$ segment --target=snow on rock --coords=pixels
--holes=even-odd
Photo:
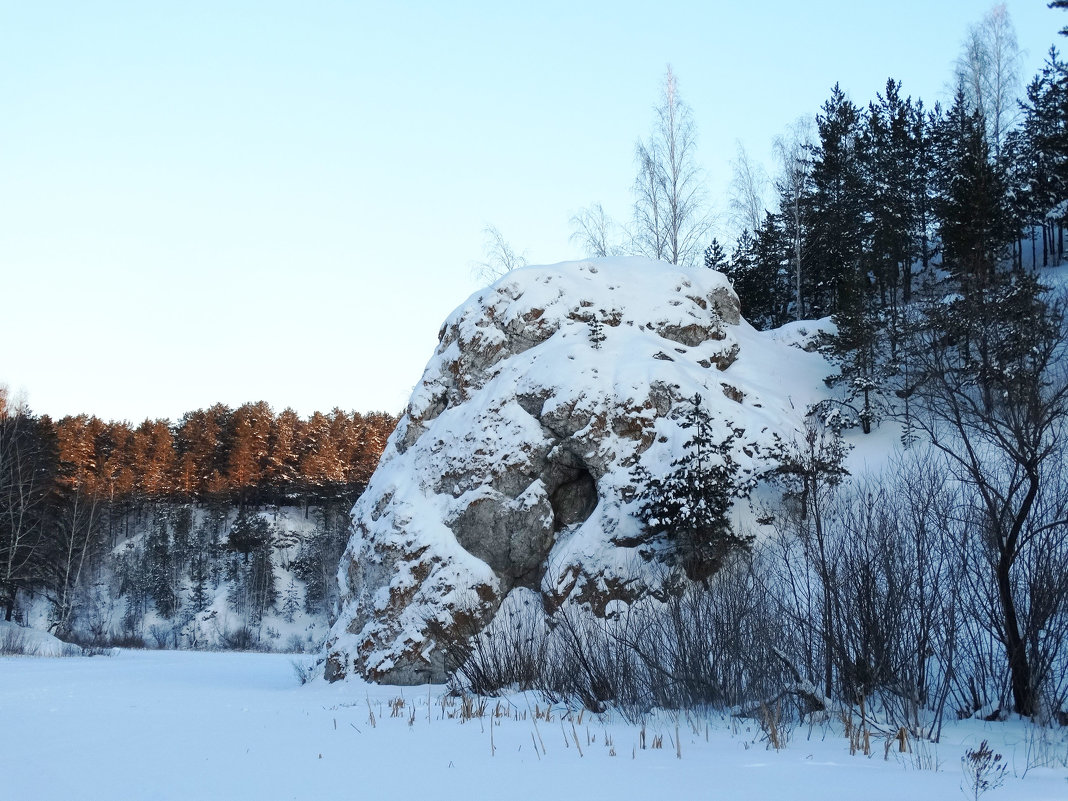
[[[632,468],[639,459],[653,474],[664,471],[688,437],[677,423],[697,394],[722,433],[742,427],[736,458],[749,467],[775,434],[792,438],[809,403],[819,398],[827,366],[822,357],[755,330],[741,318],[737,297],[725,276],[631,257],[518,268],[468,299],[443,324],[437,348],[367,488],[352,511],[353,533],[340,567],[340,612],[327,643],[326,677],[334,680],[355,674],[392,684],[443,680],[445,660],[430,631],[452,637],[487,625],[511,591],[538,591],[549,614],[565,603],[582,603],[601,615],[649,591],[656,561],[625,498],[633,489]]]

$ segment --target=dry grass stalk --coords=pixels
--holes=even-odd
[[[537,722],[538,718],[537,709],[537,704],[535,707],[535,713],[533,716],[532,721],[534,728],[534,733],[532,733],[532,739],[536,732],[538,740],[541,744],[542,754],[546,754],[544,743],[541,737]],[[529,696],[526,700],[529,713]],[[535,750],[537,753],[537,746]]]
[[[484,697],[478,697],[477,700],[474,696],[466,695],[461,698],[460,719],[465,722],[475,719],[481,720],[485,715],[486,711],[487,701]]]
[[[777,704],[772,708],[765,704],[761,704],[760,708],[759,719],[762,729],[767,737],[769,745],[776,751],[781,750],[785,744],[782,737],[780,725],[781,711]]]
[[[574,720],[572,720],[571,723],[572,733],[574,741],[579,753],[580,757],[584,756],[581,747],[577,733]]]

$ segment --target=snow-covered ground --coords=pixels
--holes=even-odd
[[[963,799],[960,756],[986,739],[1009,766],[1003,786],[986,794],[988,799],[1068,799],[1068,730],[1047,731],[1045,740],[1020,723],[951,723],[941,742],[902,755],[873,739],[872,756],[852,755],[836,724],[794,730],[782,751],[770,750],[758,725],[716,717],[649,715],[643,724],[554,707],[546,721],[544,700],[532,694],[488,701],[484,717],[463,721],[460,700],[447,698],[442,687],[390,687],[351,681],[330,685],[319,679],[301,687],[293,664],[308,665],[311,657],[271,654],[123,650],[110,657],[37,658],[0,656],[0,798],[37,800],[252,799],[538,799],[722,798],[727,799]],[[1057,767],[1035,767],[1043,759]]]

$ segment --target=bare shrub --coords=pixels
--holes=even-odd
[[[778,620],[769,614],[766,597],[753,569],[761,563],[759,553],[738,555],[706,583],[688,583],[679,572],[660,580],[663,585],[672,589],[663,603],[645,602],[634,611],[635,620],[626,637],[626,645],[637,657],[648,704],[665,708],[732,707],[771,696],[781,685],[782,667],[769,648],[780,636]]]
[[[173,631],[171,626],[160,624],[154,624],[150,626],[150,633],[155,643],[156,649],[165,649],[172,638]]]
[[[444,654],[445,667],[452,669],[451,680],[452,690],[458,694],[496,695],[504,688],[532,689],[540,686],[547,655],[548,639],[540,599],[534,594],[520,591],[509,596],[488,626],[483,626],[476,616],[463,612],[467,608],[478,608],[473,598],[467,605],[462,598],[448,626],[435,619],[425,621],[426,628]]]
[[[776,515],[777,531],[765,542],[757,578],[774,610],[768,614],[783,620],[776,646],[784,661],[795,669],[797,682],[822,688],[824,696],[850,708],[861,724],[885,735],[904,727],[911,735],[937,738],[946,702],[960,674],[962,639],[971,641],[975,632],[967,626],[960,552],[962,522],[958,495],[941,470],[941,459],[922,452],[878,475],[854,480],[821,495],[819,510],[812,509],[813,492],[805,505],[788,498]]]
[[[300,684],[304,685],[317,675],[321,667],[321,662],[318,661],[310,663],[304,660],[296,659],[292,659],[291,665]]]
[[[95,643],[96,645],[136,649],[145,649],[147,645],[144,639],[140,636],[134,633],[126,632],[110,632],[101,640]]]
[[[968,748],[961,759],[962,768],[964,775],[964,781],[962,788],[966,794],[977,801],[988,790],[996,789],[1002,785],[1008,766],[1002,762],[1002,755],[993,751],[984,739],[977,748]]]
[[[631,644],[630,628],[634,618],[626,614],[609,618],[597,618],[584,608],[568,605],[557,611],[555,617],[545,678],[547,688],[559,694],[577,697],[587,709],[599,713],[605,711],[612,701],[626,710],[645,705],[647,693],[642,690],[648,683],[648,678],[642,675]]]
[[[486,695],[494,695],[503,687],[514,687],[524,690],[537,686],[547,658],[549,642],[539,599],[523,595],[504,605],[487,629],[468,638],[465,649],[467,657],[462,661],[461,670],[465,687],[468,691]]]
[[[705,582],[691,582],[680,568],[653,577],[632,603],[614,602],[603,617],[581,605],[566,603],[549,616],[536,592],[513,594],[484,632],[472,617],[469,631],[453,626],[450,639],[439,640],[463,693],[494,694],[506,687],[542,690],[552,700],[574,699],[597,713],[612,705],[634,720],[652,708],[677,709],[711,708],[754,719],[781,743],[788,728],[815,711],[835,712],[856,731],[855,749],[870,752],[870,738],[938,741],[946,708],[963,715],[997,715],[1012,704],[1011,676],[998,624],[1003,606],[989,561],[998,550],[984,550],[976,499],[946,471],[941,453],[916,451],[881,475],[838,483],[810,481],[804,500],[795,491],[768,518],[776,528],[749,553],[737,553]],[[1063,537],[1064,493],[1051,485],[1025,534],[1012,587],[1027,640],[1031,686],[1039,690],[1036,720],[1050,724],[1064,721],[1068,681],[1068,539]],[[929,753],[916,746],[916,763],[930,763]]]
[[[256,632],[250,626],[244,625],[235,629],[222,631],[220,635],[220,642],[226,650],[245,651],[257,650],[259,642]]]
[[[0,632],[0,655],[9,656],[36,656],[39,649],[36,643],[32,643],[24,631],[20,628],[12,626],[5,626]]]

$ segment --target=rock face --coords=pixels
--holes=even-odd
[[[664,468],[686,439],[676,419],[696,393],[722,427],[746,428],[737,456],[744,465],[775,432],[789,436],[797,427],[808,398],[818,396],[823,360],[758,333],[742,320],[737,298],[725,277],[707,269],[689,270],[642,259],[613,259],[517,269],[463,303],[442,326],[438,346],[366,490],[352,511],[353,533],[340,567],[341,609],[328,641],[326,676],[332,680],[354,675],[401,684],[444,680],[446,665],[432,634],[474,630],[489,623],[510,591],[536,591],[549,613],[567,603],[583,603],[602,615],[609,602],[628,602],[647,590],[649,565],[656,561],[626,500],[632,488],[631,469],[638,459],[653,472]],[[779,387],[788,380],[792,400]]]

